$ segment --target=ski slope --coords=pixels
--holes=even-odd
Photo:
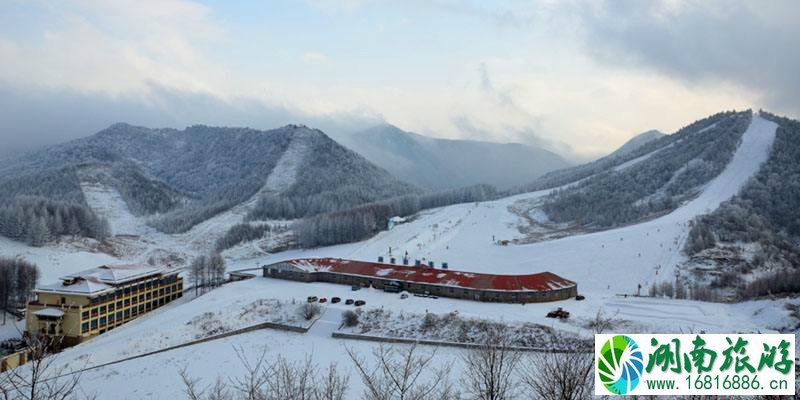
[[[723,329],[731,326],[716,305],[691,301],[681,306],[678,301],[663,299],[625,299],[618,295],[641,293],[646,294],[651,283],[675,280],[676,266],[686,260],[681,251],[688,234],[690,221],[695,217],[713,211],[722,202],[734,196],[767,159],[775,136],[777,125],[755,115],[730,162],[720,174],[706,185],[698,196],[667,215],[642,223],[594,233],[576,235],[532,244],[501,246],[492,241],[522,237],[516,226],[525,222],[507,209],[517,201],[532,201],[547,195],[549,191],[533,192],[490,202],[454,205],[424,212],[411,221],[379,234],[365,242],[307,250],[294,250],[242,262],[228,268],[247,267],[300,257],[337,257],[376,261],[378,256],[394,255],[399,260],[407,251],[411,259],[423,259],[449,263],[450,268],[464,271],[509,274],[520,274],[549,271],[577,282],[580,293],[586,296],[591,306],[572,301],[563,304],[580,316],[590,317],[600,308],[619,317],[669,331],[681,329]],[[527,306],[537,313],[544,313],[553,304]]]
[[[788,312],[779,301],[760,300],[736,305],[671,299],[620,297],[617,293],[635,293],[640,284],[644,290],[654,281],[674,279],[675,267],[684,259],[680,251],[688,233],[688,222],[697,215],[708,213],[737,193],[767,158],[774,139],[776,125],[755,115],[733,158],[720,175],[707,184],[699,195],[669,214],[644,223],[601,232],[577,235],[533,244],[501,246],[493,242],[523,237],[516,227],[525,221],[508,209],[518,201],[536,201],[550,192],[544,191],[529,193],[489,202],[456,205],[423,212],[412,220],[363,242],[308,250],[295,250],[229,263],[229,269],[249,268],[289,258],[318,256],[373,260],[391,254],[399,259],[407,251],[410,257],[448,263],[455,270],[502,273],[531,273],[547,270],[575,281],[587,300],[523,305],[476,302],[444,298],[435,299],[412,297],[402,300],[396,295],[368,288],[353,293],[348,286],[320,283],[306,283],[260,278],[229,284],[195,300],[161,309],[86,343],[64,351],[59,357],[71,366],[94,365],[169,345],[192,336],[185,324],[203,313],[227,310],[261,299],[302,302],[308,296],[366,299],[367,306],[418,314],[429,312],[440,314],[457,311],[460,316],[514,322],[530,322],[581,335],[589,334],[585,324],[600,310],[624,322],[613,330],[624,332],[767,332],[777,329],[790,329]],[[367,356],[377,344],[368,342],[336,340],[329,335],[339,326],[342,310],[349,308],[341,304],[327,306],[324,316],[305,335],[267,330],[258,331],[87,371],[82,377],[83,390],[103,398],[178,398],[184,394],[178,371],[186,367],[189,374],[211,384],[220,372],[230,377],[244,372],[234,348],[253,358],[265,350],[269,360],[280,356],[299,363],[309,357],[322,368],[335,361],[342,372],[351,376],[349,399],[361,394],[362,386],[344,352],[347,347]],[[441,367],[454,360],[451,377],[458,377],[460,350],[445,348],[439,350],[435,363]],[[567,308],[573,315],[565,322],[545,318],[546,312],[557,306]]]

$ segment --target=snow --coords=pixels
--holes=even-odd
[[[59,243],[53,246],[43,247],[30,247],[23,243],[0,237],[0,256],[14,258],[19,257],[37,265],[40,273],[39,283],[45,284],[55,282],[61,276],[80,271],[88,268],[105,264],[112,264],[120,262],[119,258],[103,253],[92,251],[89,245],[83,246],[87,242],[78,241],[71,243]]]
[[[15,338],[20,338],[24,329],[25,325],[25,321],[24,319],[17,321],[16,316],[3,312],[5,311],[0,311],[0,341]],[[4,319],[5,317],[5,323],[3,323]]]
[[[268,178],[264,190],[267,191],[281,192],[288,189],[294,184],[297,174],[304,163],[304,161],[313,149],[310,142],[316,134],[308,129],[301,129],[294,132],[290,143],[286,151],[282,154],[275,167]]]
[[[511,323],[535,323],[567,334],[588,335],[586,324],[599,310],[620,320],[619,332],[749,332],[794,329],[786,301],[761,301],[733,304],[625,296],[636,292],[640,284],[644,293],[652,282],[675,279],[675,267],[686,259],[680,252],[689,230],[688,222],[698,215],[707,213],[737,193],[767,158],[774,139],[776,125],[755,115],[733,158],[720,175],[707,184],[699,195],[669,214],[644,223],[610,230],[521,245],[498,246],[493,240],[511,240],[524,237],[517,227],[527,222],[509,210],[517,201],[536,202],[551,191],[532,192],[490,202],[463,204],[425,211],[406,223],[363,242],[322,248],[268,254],[229,263],[231,271],[303,257],[336,257],[375,261],[378,256],[401,255],[407,250],[411,259],[446,261],[455,270],[490,273],[525,274],[548,271],[577,282],[579,291],[587,297],[585,301],[570,300],[525,305],[477,302],[444,298],[435,299],[411,296],[406,299],[374,289],[351,290],[349,286],[321,283],[306,283],[260,278],[230,284],[183,304],[172,304],[58,355],[73,366],[85,362],[95,365],[196,338],[205,320],[229,330],[241,325],[236,321],[240,312],[261,299],[270,304],[302,303],[307,296],[365,300],[367,309],[384,309],[411,314],[458,312],[461,318],[484,318]],[[367,356],[375,343],[337,340],[330,336],[340,325],[342,311],[353,308],[342,303],[325,306],[323,315],[306,334],[262,330],[120,363],[86,372],[83,376],[83,387],[98,392],[99,398],[177,398],[183,395],[178,371],[186,366],[189,374],[211,382],[220,372],[232,377],[244,372],[234,347],[255,358],[264,348],[269,358],[280,356],[299,361],[309,357],[322,368],[335,361],[342,372],[352,375],[349,399],[359,394],[361,386],[348,359],[343,357],[345,346]],[[39,258],[68,256],[69,250],[29,249],[15,244],[17,252],[28,252]],[[435,363],[442,366],[459,358],[458,349],[439,349]],[[564,322],[546,318],[545,314],[558,306],[569,310],[572,317]],[[244,319],[244,324],[271,317],[287,318],[283,311],[271,311],[266,314],[252,313]],[[163,246],[187,246],[186,235]],[[207,230],[220,229],[222,219],[207,225]],[[454,363],[451,377],[457,377],[461,364]],[[6,242],[0,242],[0,252],[7,254]],[[192,233],[199,236],[210,233],[205,229]],[[800,299],[787,301],[796,305]]]
[[[59,318],[64,316],[64,312],[58,309],[52,308],[44,308],[33,313],[38,316],[52,317]]]
[[[114,189],[107,186],[95,183],[82,183],[81,186],[86,200],[88,204],[97,215],[108,220],[113,235],[142,235],[151,234],[156,231],[147,225],[141,220],[132,214],[129,208],[118,192]]]
[[[657,153],[673,145],[674,144],[669,144],[669,145],[659,148],[651,152],[645,154],[636,158],[629,160],[614,167],[613,170],[617,172],[622,171],[642,162],[648,159]]]

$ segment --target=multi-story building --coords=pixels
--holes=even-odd
[[[41,334],[62,337],[62,346],[71,346],[112,329],[183,296],[183,282],[177,271],[147,265],[135,264],[132,265],[106,265],[61,277],[61,282],[36,288],[34,292],[36,298],[28,303],[26,317],[26,334]]]

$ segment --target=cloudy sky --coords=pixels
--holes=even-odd
[[[800,112],[800,1],[549,1],[350,0],[238,1],[139,0],[35,1],[0,0],[0,138],[7,148],[45,144],[90,134],[118,120],[152,127],[203,124],[270,128],[289,123],[304,123],[338,134],[385,122],[429,136],[532,143],[579,157],[593,157],[614,149],[635,133],[655,128],[669,133],[696,119],[723,110],[757,107],[796,117]]]

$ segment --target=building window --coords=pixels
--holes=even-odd
[[[89,322],[85,322],[81,324],[81,329],[82,333],[84,333],[88,332],[89,328]]]
[[[91,314],[94,318],[95,317],[98,315],[98,308],[92,308],[91,310]]]
[[[61,297],[60,300],[61,304],[66,304],[66,299],[65,297]]]
[[[124,318],[126,318],[126,319],[130,317],[130,309],[125,309],[124,312]]]
[[[106,325],[107,321],[107,318],[104,316],[99,318],[99,324],[102,325]]]
[[[131,303],[129,298],[126,298],[124,301],[124,306],[126,307],[130,306]]]
[[[123,315],[122,311],[117,311],[116,314],[116,318],[117,320],[121,320],[123,317]]]
[[[99,309],[99,313],[101,314],[105,314],[107,311],[107,309],[105,305],[104,306],[100,306]]]
[[[91,320],[91,329],[96,329],[98,326],[98,319],[95,319]]]
[[[113,312],[115,309],[115,305],[116,304],[112,303],[108,305],[108,310],[109,312]]]
[[[90,315],[89,316],[89,311],[83,311],[82,314],[81,318],[84,319],[88,319]]]
[[[108,315],[108,321],[109,323],[113,323],[115,318],[113,313]]]

